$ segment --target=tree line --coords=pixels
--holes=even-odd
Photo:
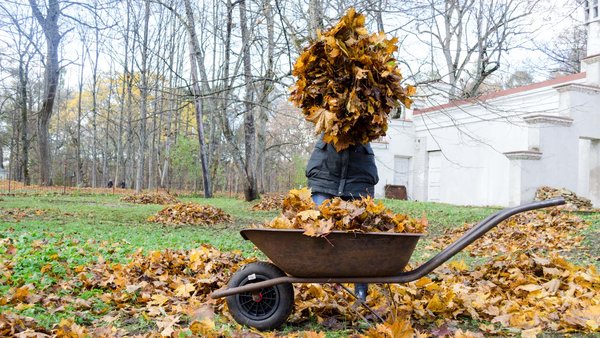
[[[7,165],[8,177],[26,184],[52,185],[57,184],[97,187],[112,185],[137,189],[183,189],[201,192],[208,198],[216,191],[243,192],[247,200],[255,199],[261,192],[285,190],[302,184],[304,166],[314,138],[311,128],[287,101],[288,88],[294,81],[290,74],[296,57],[320,31],[332,25],[350,6],[365,14],[372,31],[382,31],[400,38],[401,44],[399,59],[407,82],[442,93],[446,99],[473,97],[493,87],[507,61],[507,52],[520,45],[522,36],[534,29],[531,23],[533,13],[549,3],[527,0],[416,0],[396,2],[381,0],[332,1],[310,0],[5,0],[0,5],[0,165]],[[577,46],[570,40],[547,50],[558,71],[576,72],[578,65],[572,61],[583,48],[579,38]]]

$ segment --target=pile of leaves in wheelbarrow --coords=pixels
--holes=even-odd
[[[401,104],[409,108],[412,102],[410,96],[415,94],[415,87],[401,85],[402,76],[393,54],[397,49],[397,38],[388,39],[384,33],[370,34],[365,27],[365,16],[350,8],[334,27],[318,35],[317,39],[301,53],[294,66],[292,74],[298,78],[291,91],[290,100],[301,109],[307,120],[315,124],[315,133],[324,133],[324,142],[332,143],[338,152],[358,143],[365,144],[386,134],[388,113]]]
[[[282,214],[263,226],[278,229],[303,229],[306,236],[325,236],[333,230],[360,232],[384,232],[407,233],[424,233],[428,224],[426,218],[416,219],[404,214],[395,214],[381,203],[375,201],[369,197],[364,197],[355,200],[347,201],[337,197],[326,201],[317,207],[311,198],[311,191],[307,188],[291,190],[283,202],[283,210]]]
[[[122,197],[121,201],[137,204],[156,204],[165,205],[177,203],[179,202],[177,198],[167,193],[162,193],[152,192],[150,193],[139,193],[126,196]]]
[[[179,203],[166,207],[155,215],[148,218],[148,221],[170,225],[181,225],[185,224],[190,225],[213,225],[219,223],[232,221],[232,217],[219,208],[208,205],[202,205],[191,202],[186,203]]]
[[[252,211],[264,211],[277,210],[282,208],[283,199],[285,198],[285,194],[281,193],[269,193],[261,195],[260,202],[252,206]]]

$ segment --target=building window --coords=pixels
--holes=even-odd
[[[599,5],[598,0],[585,0],[584,3],[584,16],[585,22],[589,22],[597,20],[599,17]]]

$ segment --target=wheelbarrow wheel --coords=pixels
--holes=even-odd
[[[227,303],[230,313],[237,322],[243,325],[247,325],[255,328],[259,330],[271,330],[280,327],[287,319],[293,310],[294,302],[294,293],[292,283],[285,283],[249,292],[241,293],[227,297]],[[285,276],[284,272],[274,265],[266,262],[254,262],[244,266],[233,275],[228,285],[229,288],[232,288]]]

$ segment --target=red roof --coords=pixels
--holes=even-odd
[[[553,86],[585,78],[586,74],[584,71],[580,73],[572,74],[555,78],[553,79],[523,86],[499,91],[487,94],[471,99],[456,100],[444,104],[422,109],[415,109],[413,114],[416,115],[438,110],[455,107],[466,104],[473,103],[480,101],[484,101],[500,97],[537,89],[549,86]]]

